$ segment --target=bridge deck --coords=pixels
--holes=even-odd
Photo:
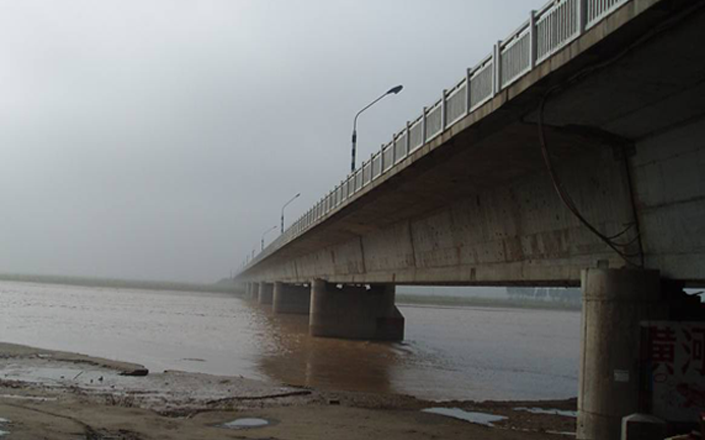
[[[705,61],[694,46],[705,39],[705,16],[700,1],[632,0],[419,149],[297,235],[290,232],[259,255],[239,276],[241,280],[306,281],[316,277],[338,282],[370,282],[472,284],[578,284],[580,269],[600,263],[618,267],[627,263],[579,223],[561,203],[552,186],[541,153],[537,125],[539,102],[557,84],[562,88],[548,96],[545,114],[547,142],[558,172],[585,217],[608,235],[618,233],[634,222],[636,213],[642,235],[633,226],[624,236],[628,253],[636,253],[641,238],[647,266],[661,269],[668,276],[699,284],[705,283],[704,251],[705,183],[700,176],[705,155],[702,141],[692,142],[705,134],[705,124],[699,119],[705,112]],[[664,185],[663,170],[674,172],[679,185]],[[630,175],[622,158],[627,152]],[[629,262],[639,264],[636,255]]]

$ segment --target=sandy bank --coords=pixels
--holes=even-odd
[[[410,439],[455,438],[486,440],[522,439],[532,440],[571,438],[546,432],[574,431],[575,419],[568,414],[543,414],[535,408],[573,410],[574,402],[449,402],[442,404],[427,402],[406,396],[379,395],[367,393],[329,392],[284,385],[275,385],[239,377],[225,377],[170,371],[142,376],[124,376],[125,373],[141,372],[142,366],[74,354],[0,343],[0,432],[8,432],[7,439],[228,439],[356,439],[361,438]],[[506,417],[490,427],[445,416],[421,411],[431,407],[447,407]],[[267,426],[248,429],[228,429],[222,425],[239,418],[261,418],[270,422]]]

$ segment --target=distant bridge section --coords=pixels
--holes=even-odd
[[[517,30],[494,46],[493,51],[400,131],[354,173],[349,175],[243,269],[238,278],[243,281],[302,282],[318,279],[341,283],[578,285],[583,267],[643,267],[660,269],[663,275],[695,285],[705,285],[705,120],[705,60],[698,42],[705,41],[705,18],[700,1],[652,0],[559,0],[533,12]],[[569,197],[558,197],[556,187]],[[548,168],[542,151],[551,159]],[[597,236],[590,226],[610,241]]]

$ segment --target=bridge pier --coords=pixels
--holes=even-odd
[[[581,352],[579,376],[577,440],[619,440],[621,435],[621,418],[639,411],[640,353],[640,321],[667,319],[669,310],[666,302],[661,297],[659,270],[587,269],[582,272],[581,280],[583,297],[583,306],[581,330]]]
[[[245,286],[245,298],[251,301],[256,299],[258,294],[255,289],[256,287],[256,283],[251,282],[247,282]]]
[[[280,282],[275,282],[273,293],[273,313],[278,314],[296,314],[309,315],[310,309],[311,287],[304,285],[287,284]]]
[[[402,340],[404,336],[404,318],[395,305],[395,286],[391,284],[376,284],[370,285],[369,289],[365,286],[344,285],[340,288],[333,284],[320,280],[314,280],[311,285],[311,302],[309,324],[309,331],[312,336],[318,336],[351,339],[394,340]]]
[[[258,300],[259,304],[266,305],[271,305],[273,301],[273,283],[260,282],[259,285],[258,296]]]

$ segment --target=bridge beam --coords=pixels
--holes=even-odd
[[[619,440],[621,436],[621,421],[624,416],[639,412],[640,360],[640,322],[646,320],[662,320],[668,318],[669,309],[661,294],[659,270],[588,269],[582,272],[583,312],[581,335],[581,353],[579,377],[577,436],[581,440]]]
[[[273,284],[271,283],[260,282],[259,285],[258,296],[258,300],[259,304],[266,305],[271,305],[273,301]]]
[[[391,284],[374,284],[369,286],[359,285],[344,285],[340,288],[333,284],[320,280],[314,280],[311,285],[311,303],[309,323],[309,328],[311,336],[317,336],[352,339],[391,340],[402,340],[404,336],[404,318],[395,305],[395,286]]]
[[[275,282],[273,293],[273,314],[297,314],[308,315],[310,310],[310,304],[311,290],[310,286],[304,285],[287,284],[280,282]]]

